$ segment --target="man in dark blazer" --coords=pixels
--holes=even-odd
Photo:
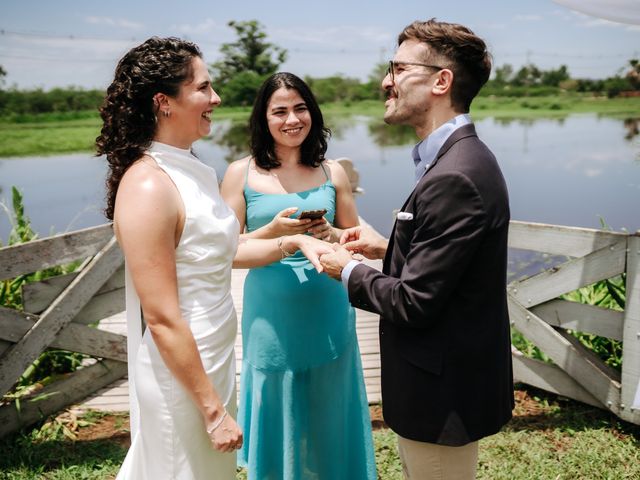
[[[416,185],[397,215],[389,241],[367,227],[356,227],[345,231],[334,253],[321,256],[324,271],[345,283],[353,306],[380,314],[380,335],[383,414],[386,422],[398,435],[399,450],[406,479],[475,479],[479,439],[497,432],[510,418],[514,407],[509,326],[506,296],[507,235],[510,217],[506,185],[495,157],[479,139],[468,113],[471,102],[490,75],[491,61],[484,42],[466,27],[432,20],[410,24],[399,36],[398,48],[381,85],[387,93],[384,118],[387,123],[412,125],[421,140],[412,153],[416,168]],[[352,259],[351,252],[358,252],[369,258],[384,258],[382,272]]]

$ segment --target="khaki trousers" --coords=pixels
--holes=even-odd
[[[459,447],[453,447],[411,440],[398,436],[398,449],[403,468],[404,478],[408,480],[475,480],[478,457],[478,441]]]

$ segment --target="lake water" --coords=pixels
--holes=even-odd
[[[572,226],[600,228],[600,217],[615,230],[625,229],[632,231],[640,229],[640,136],[638,132],[640,118],[623,120],[589,114],[569,116],[563,119],[508,120],[484,119],[475,123],[479,136],[496,154],[509,187],[512,219]],[[5,205],[10,206],[12,185],[18,186],[24,196],[26,213],[40,237],[105,223],[101,212],[104,194],[105,161],[88,153],[41,157],[11,158],[0,159],[0,197]],[[328,158],[350,157],[360,175],[360,185],[366,192],[357,197],[358,212],[381,233],[388,235],[392,222],[392,210],[400,207],[413,185],[413,168],[410,151],[416,140],[412,130],[387,126],[369,117],[328,118],[333,133],[328,152]],[[221,179],[229,161],[246,155],[246,126],[227,122],[215,124],[211,138],[197,143],[194,148],[200,158],[215,169]],[[11,226],[8,215],[0,210],[0,238],[5,244]]]

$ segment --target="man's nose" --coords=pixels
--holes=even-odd
[[[382,80],[381,85],[382,90],[386,91],[387,90],[393,87],[394,83],[392,80],[391,75],[388,71]]]

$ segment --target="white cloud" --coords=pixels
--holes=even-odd
[[[129,29],[139,29],[144,28],[142,24],[125,19],[119,18],[115,18],[99,16],[89,16],[85,17],[85,21],[90,24],[111,26],[124,28]]]
[[[576,11],[572,11],[573,18],[577,21],[577,25],[587,28],[614,28],[623,29],[629,31],[640,31],[640,26],[636,25],[631,25],[608,20],[601,18],[596,18]]]

